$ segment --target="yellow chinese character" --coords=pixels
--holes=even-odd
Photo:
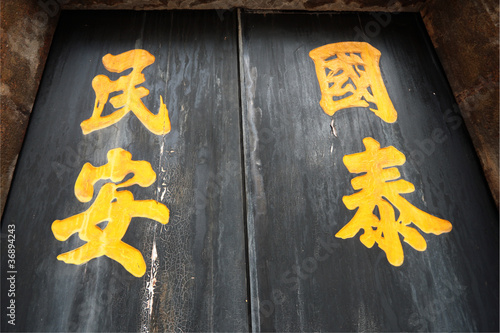
[[[125,234],[133,217],[142,217],[151,219],[163,224],[169,223],[169,211],[166,206],[153,200],[135,200],[131,192],[118,189],[134,185],[148,187],[155,181],[156,175],[148,161],[133,161],[130,153],[120,148],[109,150],[107,155],[108,163],[100,167],[95,167],[88,163],[83,166],[75,184],[75,196],[82,202],[88,202],[93,198],[95,182],[104,179],[108,179],[115,183],[109,182],[103,185],[91,207],[87,211],[62,220],[53,221],[52,230],[55,238],[61,241],[66,241],[73,233],[78,233],[79,237],[87,243],[76,249],[59,255],[57,259],[69,264],[84,264],[90,260],[104,255],[118,262],[133,275],[137,277],[144,275],[146,266],[141,252],[121,240]],[[108,221],[106,228],[101,228],[98,224]],[[120,183],[128,174],[134,174],[131,178]]]
[[[376,243],[386,253],[388,261],[395,266],[400,266],[404,260],[403,250],[398,233],[404,237],[404,241],[419,251],[424,251],[427,246],[425,239],[421,236],[417,230],[407,226],[412,222],[425,233],[432,233],[437,235],[451,231],[452,227],[450,222],[433,216],[411,205],[407,200],[400,196],[401,193],[412,193],[415,189],[412,184],[400,178],[400,172],[394,167],[405,164],[405,156],[395,148],[391,146],[380,149],[380,144],[372,138],[368,137],[363,140],[366,150],[363,152],[344,156],[343,161],[348,170],[352,173],[366,173],[351,180],[354,189],[360,191],[348,196],[343,196],[343,201],[347,208],[351,210],[358,209],[352,220],[337,233],[336,237],[344,239],[354,237],[361,228],[365,231],[359,238],[366,247],[370,248]],[[395,216],[394,206],[399,210],[399,218]],[[373,213],[378,206],[379,217]]]
[[[380,52],[369,44],[364,42],[341,42],[326,45],[312,50],[309,54],[314,62],[322,96],[320,105],[328,115],[333,116],[336,111],[353,107],[367,107],[385,122],[392,123],[396,121],[397,115],[383,82],[379,65]]]
[[[155,62],[155,57],[145,50],[138,49],[134,49],[115,56],[110,54],[106,55],[101,59],[106,69],[111,72],[120,73],[128,69],[132,68],[130,74],[121,77],[115,81],[111,81],[106,75],[98,75],[93,79],[92,84],[96,97],[93,113],[91,117],[81,123],[82,130],[85,135],[93,131],[105,128],[116,123],[125,116],[128,112],[132,111],[145,126],[148,130],[157,135],[167,134],[171,128],[167,109],[160,95],[160,108],[158,114],[155,115],[149,111],[143,103],[141,99],[149,94],[149,90],[144,87],[135,87],[145,81],[145,77],[141,70]],[[119,109],[108,115],[101,116],[105,105],[109,101],[115,109]],[[109,95],[114,92],[123,92],[120,94],[109,98]]]

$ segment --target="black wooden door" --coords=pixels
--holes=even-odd
[[[415,14],[386,15],[350,14],[250,14],[242,15],[241,59],[246,190],[253,328],[264,331],[498,331],[498,217],[449,87],[419,16]],[[415,191],[401,194],[410,204],[434,216],[451,222],[452,231],[438,235],[423,232],[411,225],[425,237],[427,249],[422,252],[403,242],[404,262],[398,267],[391,264],[378,244],[369,249],[360,241],[363,230],[350,239],[335,237],[376,194],[365,195],[357,210],[348,209],[343,200],[355,192],[350,182],[363,171],[348,172],[345,156],[367,151],[366,138],[374,139],[382,148],[391,146],[406,156],[406,162],[397,166],[402,179],[414,184]],[[322,97],[312,51],[325,45],[352,41],[367,43],[380,52],[380,70],[386,90],[397,113],[397,120],[377,115],[381,110],[382,96],[375,99],[379,108],[353,107],[341,109],[330,118],[319,104]],[[353,48],[330,54],[325,58],[354,58],[358,52],[365,63],[358,75],[367,75],[370,65],[365,52]],[[364,157],[363,172],[371,171],[371,157]],[[330,83],[339,75],[333,69]],[[378,22],[389,22],[383,29]],[[359,78],[354,84],[361,90]],[[380,30],[369,28],[377,24]]]
[[[248,329],[247,295],[239,116],[236,15],[229,12],[221,16],[214,12],[69,12],[62,15],[54,40],[3,220],[6,233],[9,225],[15,225],[16,247],[15,276],[16,295],[9,299],[6,292],[2,294],[2,306],[14,298],[16,306],[16,326],[8,325],[4,305],[2,312],[2,329],[25,331],[244,331]],[[81,265],[72,265],[56,259],[58,255],[84,245],[76,233],[64,242],[56,240],[50,226],[56,220],[62,220],[88,210],[92,202],[82,203],[75,197],[74,187],[83,166],[87,162],[96,167],[106,165],[109,151],[120,147],[132,154],[132,160],[149,162],[157,178],[151,186],[133,186],[120,189],[132,191],[135,200],[155,200],[170,209],[170,220],[166,226],[153,219],[134,216],[123,239],[125,243],[139,250],[146,263],[146,272],[138,279],[115,260],[102,256]],[[129,72],[113,73],[105,68],[101,59],[107,54],[117,55],[136,49],[146,50],[156,58],[153,63],[142,70],[146,82],[139,85],[149,90],[143,104],[154,114],[158,113],[161,95],[167,108],[171,126],[170,132],[158,135],[151,132],[132,111],[115,124],[84,135],[80,124],[92,115],[96,96],[91,82],[99,73],[115,80]],[[117,110],[109,102],[104,107],[103,116]],[[96,194],[101,182],[96,184]]]
[[[176,11],[172,12],[64,12],[59,22],[2,221],[2,331],[403,331],[498,330],[498,213],[490,196],[474,152],[446,80],[418,14],[257,13],[230,11]],[[357,231],[355,222],[372,221]],[[60,255],[84,247],[78,254]]]

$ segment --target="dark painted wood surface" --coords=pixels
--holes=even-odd
[[[260,331],[498,331],[498,213],[491,198],[463,123],[446,80],[418,14],[402,14],[383,17],[364,14],[276,14],[244,13],[242,17],[240,58],[242,78],[242,95],[251,295],[252,327]],[[400,267],[391,266],[378,246],[368,249],[359,240],[359,235],[345,240],[333,237],[355,214],[343,205],[342,196],[355,193],[349,181],[356,176],[349,173],[342,160],[343,156],[364,151],[362,140],[373,136],[383,147],[394,146],[406,156],[407,162],[398,168],[403,178],[415,185],[415,192],[403,195],[413,205],[433,215],[452,221],[453,231],[438,236],[422,233],[427,242],[427,250],[420,253],[403,242],[404,262]],[[319,104],[321,96],[313,62],[307,53],[320,46],[345,41],[367,41],[382,53],[380,65],[384,82],[398,115],[398,121],[390,125],[362,107],[337,112],[334,117],[338,138],[332,135],[330,127],[331,117],[325,114]],[[361,36],[356,29],[367,32]]]
[[[6,319],[7,283],[2,283],[2,330],[33,331],[248,331],[248,317],[241,165],[236,18],[235,12],[132,12],[63,12],[53,43],[2,223],[2,237],[8,233],[8,225],[15,225],[16,244],[16,326],[9,325]],[[78,202],[74,194],[75,181],[84,163],[89,162],[96,166],[105,165],[108,150],[119,147],[132,153],[133,160],[149,161],[158,178],[150,187],[129,187],[137,200],[154,199],[170,208],[170,221],[166,226],[145,218],[134,218],[123,240],[141,251],[147,264],[146,274],[140,278],[134,277],[115,261],[103,256],[78,267],[57,260],[55,256],[84,244],[75,234],[65,242],[56,241],[51,230],[51,222],[83,212],[91,205]],[[132,49],[145,49],[156,57],[155,63],[142,70],[147,81],[142,85],[151,91],[142,101],[152,112],[157,113],[162,95],[168,109],[172,126],[171,132],[162,136],[154,135],[131,113],[114,125],[84,136],[79,125],[92,114],[95,98],[91,80],[100,73],[115,81],[120,75],[108,72],[100,59],[108,53],[116,55]],[[5,281],[7,256],[2,255],[2,277]],[[7,238],[2,238],[2,252],[6,254]],[[109,113],[114,110],[108,102],[104,112]],[[154,283],[154,299],[147,288]],[[155,246],[157,259],[153,258]]]
[[[2,253],[6,253],[9,224],[16,227],[16,327],[7,324],[8,283],[2,283],[2,331],[248,331],[403,331],[498,331],[498,214],[488,191],[464,125],[420,19],[414,14],[390,15],[390,24],[383,23],[388,17],[359,14],[275,14],[243,13],[238,23],[236,12],[67,12],[63,14],[52,47],[2,223]],[[143,278],[135,278],[118,263],[104,256],[79,267],[56,260],[56,256],[84,244],[76,235],[64,242],[56,241],[50,228],[53,221],[81,213],[91,205],[78,202],[74,194],[75,181],[84,163],[105,165],[108,150],[121,147],[131,152],[134,160],[148,160],[158,177],[151,187],[129,187],[137,200],[153,199],[165,204],[172,214],[166,227],[150,219],[134,218],[123,240],[141,251],[148,267]],[[352,194],[351,175],[342,162],[343,156],[364,151],[362,139],[369,136],[406,154],[406,163],[398,168],[404,179],[414,184],[416,191],[403,196],[416,207],[453,223],[453,231],[443,235],[424,234],[428,249],[421,253],[403,243],[405,261],[401,267],[391,266],[378,246],[368,249],[356,237],[344,240],[333,237],[355,214],[344,206],[342,196]],[[381,52],[382,77],[398,114],[397,122],[389,125],[362,107],[337,112],[334,116],[338,137],[331,135],[331,119],[318,105],[321,96],[310,51],[325,44],[354,40],[367,41]],[[136,48],[145,49],[156,57],[155,63],[143,70],[150,93],[143,100],[149,110],[158,111],[160,95],[164,98],[172,124],[171,132],[162,136],[151,134],[132,113],[113,126],[83,136],[79,123],[91,116],[95,97],[91,82],[98,73],[117,79],[103,67],[101,59],[106,53],[117,54]],[[8,277],[6,266],[8,257],[2,254],[2,278]],[[356,29],[366,30],[364,38]],[[241,39],[236,35],[240,23]]]

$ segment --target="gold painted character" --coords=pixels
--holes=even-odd
[[[89,163],[84,164],[75,184],[75,195],[80,202],[89,202],[94,194],[94,186],[97,181],[106,179],[111,181],[102,186],[95,200],[88,210],[62,220],[53,221],[52,230],[55,238],[60,241],[66,241],[73,233],[78,233],[79,238],[88,243],[76,249],[59,255],[57,259],[69,264],[84,264],[90,260],[104,255],[120,263],[128,272],[137,277],[143,276],[146,270],[146,264],[140,251],[122,241],[124,236],[133,217],[142,217],[154,220],[163,224],[169,223],[169,211],[166,206],[153,200],[134,200],[133,194],[129,191],[119,189],[135,185],[147,187],[153,184],[157,176],[148,161],[133,161],[130,153],[123,149],[117,148],[109,151],[107,155],[108,163],[99,167],[95,167]],[[101,228],[98,224],[108,221],[106,228]],[[123,181],[128,174],[134,174],[130,179]]]
[[[403,248],[398,233],[404,237],[404,241],[420,252],[427,249],[426,241],[417,230],[408,225],[412,222],[425,233],[440,234],[450,232],[453,227],[449,221],[435,217],[413,206],[399,194],[412,192],[416,189],[413,184],[400,178],[400,171],[394,167],[405,164],[405,156],[394,147],[390,146],[381,149],[379,142],[370,137],[363,139],[366,150],[360,153],[344,156],[343,161],[348,170],[352,173],[366,173],[351,180],[354,189],[359,191],[351,195],[343,196],[343,202],[350,211],[358,208],[352,220],[337,233],[336,237],[344,239],[354,237],[361,228],[365,231],[359,238],[366,247],[370,248],[376,243],[386,254],[389,263],[395,266],[401,266],[404,260]],[[399,217],[396,219],[394,207],[399,210]],[[380,219],[374,212],[376,207],[378,207]]]
[[[322,46],[310,51],[309,55],[314,62],[322,96],[320,104],[326,114],[333,116],[336,111],[353,107],[366,107],[387,123],[394,123],[397,118],[397,113],[388,94],[382,78],[379,63],[381,52],[366,42],[340,42]]]
[[[80,124],[84,135],[100,129],[105,128],[118,122],[128,113],[132,111],[148,130],[157,135],[167,134],[171,128],[168,111],[161,95],[160,98],[160,108],[158,114],[153,114],[143,103],[141,99],[149,94],[149,90],[144,87],[136,87],[145,82],[145,78],[141,71],[146,67],[154,63],[155,57],[145,50],[138,49],[134,49],[115,56],[110,54],[105,55],[102,59],[103,65],[109,72],[120,73],[128,69],[132,68],[130,74],[121,77],[115,81],[111,81],[106,75],[98,75],[93,79],[92,84],[96,97],[93,113],[91,117]],[[108,101],[108,97],[110,102],[117,110],[108,115],[102,116],[103,108]],[[115,92],[122,92],[119,94],[110,98],[109,95]]]

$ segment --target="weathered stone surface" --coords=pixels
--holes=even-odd
[[[35,98],[57,19],[58,9],[54,15],[47,14],[44,10],[33,1],[21,0],[17,1],[1,1],[1,28],[0,35],[1,43],[0,106],[1,110],[0,115],[1,151],[0,167],[1,171],[1,186],[0,195],[2,213],[19,152],[21,148],[26,128]]]
[[[107,0],[99,1],[71,0],[63,6],[66,9],[123,9],[146,10],[175,9],[223,9],[242,8],[260,10],[296,10],[335,11],[374,11],[378,10],[387,11],[418,11],[424,2],[424,0],[322,0],[282,0],[278,1],[268,0]]]
[[[481,162],[497,205],[499,197],[499,32],[499,5],[497,0],[473,1],[463,1],[455,0],[449,1],[432,0],[427,1],[421,12],[428,31],[439,56],[465,120],[468,129]]]

